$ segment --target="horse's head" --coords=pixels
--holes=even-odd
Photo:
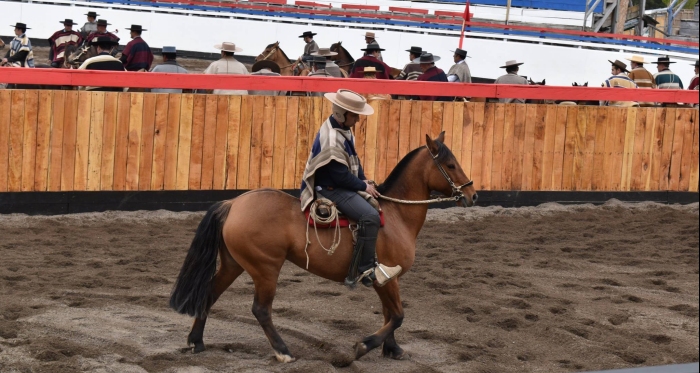
[[[531,78],[528,79],[529,85],[536,85],[545,86],[546,84],[546,79],[544,79],[540,82],[533,81]]]
[[[588,86],[588,82],[586,82],[583,84],[579,84],[576,82],[575,81],[572,85],[572,86],[577,87],[586,87]]]
[[[279,41],[275,42],[275,43],[268,45],[262,53],[256,57],[255,61],[268,60],[274,60],[273,56],[275,54],[279,47]]]
[[[443,193],[447,196],[460,197],[457,202],[464,207],[471,207],[476,203],[478,196],[471,180],[467,177],[455,156],[444,143],[444,135],[444,130],[436,139],[432,139],[426,134],[426,146],[434,162],[435,167],[425,167],[428,174],[429,189]]]

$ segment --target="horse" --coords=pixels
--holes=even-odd
[[[81,46],[75,45],[70,45],[66,46],[64,53],[65,58],[64,59],[63,68],[70,69],[77,68],[86,60],[97,55],[96,47],[85,44]]]
[[[332,44],[329,51],[337,53],[337,55],[330,58],[340,67],[341,71],[346,78],[351,74],[352,70],[355,60],[350,54],[342,45],[342,41]]]
[[[278,361],[287,363],[295,360],[272,322],[272,305],[281,268],[286,260],[316,275],[343,284],[351,262],[353,247],[350,234],[344,235],[332,258],[322,249],[321,242],[330,242],[333,237],[332,230],[319,230],[319,239],[307,244],[306,232],[308,221],[300,209],[300,200],[279,190],[265,188],[250,191],[234,199],[216,203],[206,213],[198,227],[172,292],[169,305],[178,312],[196,317],[186,341],[196,353],[204,351],[203,332],[211,307],[226,289],[244,272],[248,272],[254,283],[254,297],[252,311],[268,339]],[[416,239],[425,221],[431,190],[441,192],[463,207],[473,206],[478,197],[472,182],[465,174],[454,155],[444,143],[444,131],[434,141],[426,134],[426,144],[410,152],[401,160],[378,190],[385,201],[382,207],[386,223],[379,233],[376,250],[379,262],[390,266],[401,265],[404,274],[409,271],[415,260]],[[354,348],[356,360],[383,344],[383,355],[395,359],[407,358],[406,352],[395,342],[394,331],[402,325],[404,314],[399,292],[399,281],[396,277],[382,287],[374,287],[382,303],[384,324],[378,331],[356,343]],[[216,269],[217,255],[221,265]]]
[[[292,76],[297,75],[304,76],[308,75],[310,70],[308,66],[301,61],[292,62],[285,53],[279,46],[279,41],[267,46],[263,52],[256,57],[255,61],[268,60],[276,63],[280,68],[280,75],[285,76]],[[297,66],[301,67],[297,72]]]

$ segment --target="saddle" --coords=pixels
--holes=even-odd
[[[316,215],[322,217],[328,217],[332,213],[328,210],[329,206],[325,205],[310,204],[304,212],[308,225],[312,227],[314,226],[319,229],[327,229],[339,227],[342,228],[348,227],[355,222],[353,222],[339,211],[337,211],[338,215],[338,220],[333,220],[327,224],[315,223],[313,218],[310,213],[312,207],[316,207]],[[383,211],[379,211],[380,219],[380,227],[384,227],[385,221]],[[332,204],[331,208],[335,209],[336,207]]]

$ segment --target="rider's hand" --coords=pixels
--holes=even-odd
[[[380,194],[376,189],[375,186],[367,181],[365,181],[366,187],[365,191],[375,198],[379,198]]]

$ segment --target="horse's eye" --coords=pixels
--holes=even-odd
[[[453,164],[449,164],[446,166],[450,169],[454,169],[457,167]]]

